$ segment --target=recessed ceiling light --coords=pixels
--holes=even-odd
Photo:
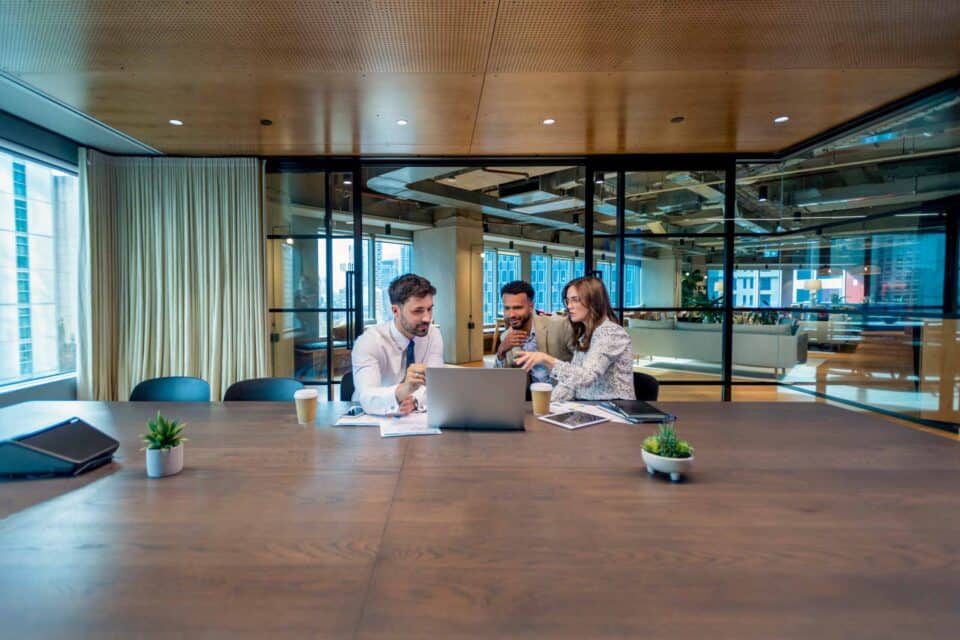
[[[790,120],[789,116],[783,115],[774,118],[774,123],[781,124],[786,122]]]
[[[684,116],[678,116],[672,117],[670,120],[671,123],[680,123],[684,122],[685,118]]]
[[[169,124],[176,126],[182,126],[183,124],[182,120],[176,119],[169,119]]]
[[[343,184],[346,185],[351,185],[353,184],[351,179],[344,179]]]
[[[408,123],[408,121],[404,119],[398,119],[396,122],[397,125],[402,126],[406,126]]]
[[[273,123],[273,121],[269,119],[261,119],[259,123],[263,126],[271,126]]]
[[[552,118],[548,118],[543,120],[543,124],[546,125],[551,125],[555,124],[556,120]]]

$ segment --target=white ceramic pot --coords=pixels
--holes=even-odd
[[[694,457],[684,458],[673,458],[665,457],[654,454],[642,449],[642,457],[647,469],[648,473],[652,475],[657,471],[669,474],[671,481],[675,482],[679,481],[682,475],[688,472],[692,467]]]
[[[157,478],[177,474],[182,470],[184,462],[184,444],[182,443],[175,447],[170,449],[146,449],[146,464],[148,477]]]

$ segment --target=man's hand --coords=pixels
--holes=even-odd
[[[426,374],[426,364],[412,364],[407,369],[404,380],[397,388],[396,395],[398,402],[402,402],[416,390],[425,384]]]
[[[425,384],[426,372],[426,365],[421,363],[422,364],[413,364],[408,367],[404,380],[404,383],[410,386],[411,391],[414,391]]]
[[[399,403],[398,413],[401,415],[407,415],[412,412],[413,412],[416,407],[415,399],[411,396],[408,396]]]
[[[528,332],[510,329],[511,330],[506,333],[499,346],[497,355],[498,359],[504,359],[508,351],[515,347],[521,347],[527,340],[529,336]]]

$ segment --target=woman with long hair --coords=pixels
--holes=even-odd
[[[586,400],[635,399],[633,380],[633,353],[630,337],[617,318],[602,280],[588,276],[572,280],[564,287],[563,296],[574,332],[575,350],[571,362],[563,362],[543,352],[520,352],[514,361],[528,371],[538,364],[544,365],[556,382],[552,396],[553,400],[581,399]]]

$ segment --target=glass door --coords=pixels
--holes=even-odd
[[[339,400],[339,385],[343,375],[350,371],[352,348],[361,327],[357,302],[362,299],[362,244],[355,240],[356,219],[352,170],[293,171],[273,170],[268,166],[265,184],[265,212],[267,223],[268,316],[273,377],[294,377],[307,385],[322,387],[321,394],[331,400]]]

